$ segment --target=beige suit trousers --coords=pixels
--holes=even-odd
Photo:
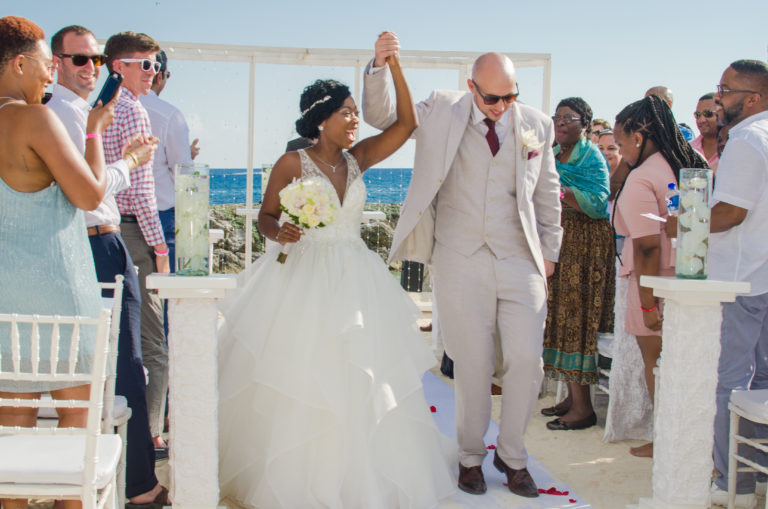
[[[485,244],[469,258],[436,242],[433,257],[433,267],[439,283],[436,288],[440,307],[440,324],[446,352],[454,361],[457,434],[461,463],[467,467],[480,465],[487,453],[484,437],[489,425],[491,412],[491,396],[490,391],[495,359],[494,335],[498,329],[503,357],[503,388],[500,430],[496,445],[499,456],[510,468],[519,469],[527,465],[527,457],[523,437],[536,403],[543,375],[542,358],[543,333],[546,319],[546,284],[533,261],[517,258],[498,259]]]

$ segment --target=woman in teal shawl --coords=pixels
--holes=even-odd
[[[548,313],[545,332],[543,357],[545,373],[550,378],[566,382],[569,390],[566,399],[552,407],[543,409],[542,414],[557,417],[546,424],[548,428],[554,430],[583,429],[593,426],[597,420],[591,403],[589,386],[599,381],[595,357],[598,332],[613,332],[614,268],[614,246],[612,230],[608,218],[607,202],[609,195],[609,168],[606,160],[595,144],[588,140],[592,116],[591,108],[582,98],[566,98],[559,103],[554,117],[556,145],[554,151],[562,188],[561,199],[563,208],[561,222],[564,232],[560,257],[554,273],[549,279]]]

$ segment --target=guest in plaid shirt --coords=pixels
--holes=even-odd
[[[131,173],[131,187],[117,194],[116,199],[122,222],[122,234],[131,256],[138,267],[142,298],[141,321],[142,352],[144,364],[149,372],[149,382],[147,388],[147,403],[152,434],[157,455],[168,454],[162,436],[168,379],[168,359],[163,322],[163,308],[161,298],[146,289],[146,276],[154,272],[169,272],[169,258],[162,227],[157,210],[152,162],[140,166]],[[123,75],[121,96],[115,109],[115,119],[103,136],[106,161],[110,162],[121,157],[121,148],[133,135],[151,136],[150,119],[137,97],[148,93],[160,65],[154,57],[161,48],[149,35],[131,32],[121,32],[109,38],[105,47],[108,68]]]

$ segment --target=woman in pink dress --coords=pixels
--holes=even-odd
[[[631,170],[617,197],[613,217],[616,233],[626,237],[620,258],[621,264],[619,276],[629,278],[625,327],[627,332],[636,336],[644,364],[646,385],[652,402],[654,397],[654,380],[653,369],[660,354],[663,304],[653,294],[652,289],[638,286],[641,275],[665,276],[674,275],[674,262],[671,244],[664,231],[663,223],[641,216],[646,213],[667,217],[665,197],[669,182],[677,185],[680,168],[707,168],[707,164],[682,136],[668,105],[656,96],[651,95],[626,107],[617,115],[614,134],[623,158],[630,166]],[[650,457],[653,453],[653,443],[630,449],[633,455]]]

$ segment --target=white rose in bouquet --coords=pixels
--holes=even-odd
[[[318,178],[310,178],[304,180],[294,179],[293,182],[279,192],[281,210],[287,214],[295,225],[305,229],[324,227],[332,223],[335,218],[336,207],[332,202],[332,193],[335,192],[328,183]],[[284,264],[291,245],[286,244],[276,260]]]

